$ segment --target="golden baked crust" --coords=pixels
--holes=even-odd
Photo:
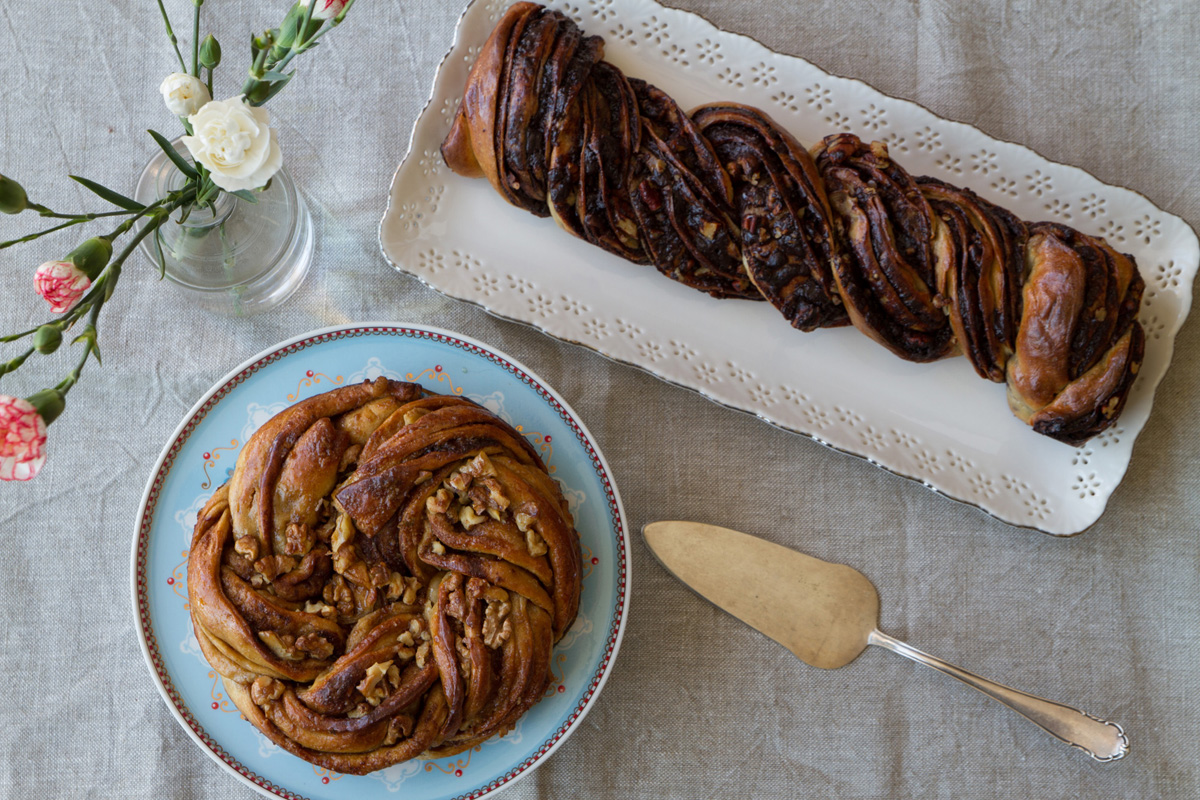
[[[1070,443],[1080,443],[1111,425],[1123,407],[1144,355],[1144,333],[1135,318],[1145,286],[1131,259],[1115,251],[1103,241],[1051,222],[1033,225],[1025,253],[1026,269],[1023,291],[1023,311],[1013,353],[1007,364],[1009,404],[1015,414],[1038,431]]]
[[[912,176],[889,155],[886,145],[843,132],[827,137],[808,152],[762,110],[734,103],[710,103],[686,115],[667,94],[601,60],[603,42],[584,35],[569,18],[531,3],[518,3],[500,20],[470,74],[459,114],[442,148],[447,164],[462,175],[485,175],[507,201],[554,220],[567,231],[631,261],[652,263],[663,275],[719,298],[766,299],[801,331],[850,324],[906,361],[927,362],[964,353],[981,378],[1007,383],[1011,409],[1037,432],[1075,445],[1112,424],[1123,407],[1143,357],[1144,335],[1136,316],[1143,286],[1132,259],[1098,239],[1060,225],[1027,222],[965,189],[928,177]]]
[[[507,423],[468,400],[426,393],[419,385],[379,379],[317,395],[282,411],[258,430],[242,450],[230,481],[218,490],[199,514],[188,559],[188,587],[192,620],[202,650],[241,712],[274,742],[307,761],[341,772],[361,775],[419,755],[450,755],[507,730],[542,696],[550,680],[550,650],[575,619],[582,582],[578,538],[563,495],[533,448]]]

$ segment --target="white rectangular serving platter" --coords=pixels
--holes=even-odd
[[[408,154],[395,174],[380,232],[381,247],[390,264],[439,291],[633,366],[716,401],[870,462],[1008,522],[1060,536],[1081,532],[1098,519],[1128,467],[1134,442],[1149,417],[1155,391],[1170,362],[1175,336],[1188,314],[1200,249],[1193,229],[1135,192],[1101,182],[1078,168],[1051,162],[1023,146],[994,139],[973,127],[944,119],[911,102],[884,95],[862,82],[830,75],[803,59],[776,53],[746,36],[725,32],[695,14],[663,7],[652,0],[579,0],[547,3],[574,18],[586,33],[605,37],[605,58],[629,74],[656,84],[686,108],[722,99],[761,107],[808,146],[834,132],[846,130],[887,143],[893,156],[914,175],[928,174],[962,185],[1030,220],[1060,220],[1135,256],[1147,285],[1141,318],[1146,331],[1146,358],[1121,419],[1107,431],[1078,449],[1038,435],[1010,414],[1003,386],[978,378],[964,357],[923,366],[902,361],[852,328],[800,333],[765,303],[715,299],[664,278],[651,267],[628,263],[504,202],[487,181],[462,178],[445,167],[438,149],[457,109],[468,71],[496,22],[513,0],[473,0],[460,19],[454,44],[437,72],[429,103],[415,123]]]

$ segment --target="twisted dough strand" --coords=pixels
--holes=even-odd
[[[729,103],[705,105],[688,115],[666,94],[602,61],[603,41],[583,34],[566,16],[529,2],[512,5],[488,38],[468,78],[461,106],[441,151],[450,169],[467,176],[486,176],[507,201],[554,221],[574,235],[718,298],[766,299],[801,331],[851,324],[898,356],[920,363],[964,353],[980,377],[1007,384],[1010,409],[1037,432],[1078,445],[1113,424],[1125,403],[1144,354],[1144,334],[1136,318],[1144,286],[1132,257],[1115,252],[1105,241],[1055,223],[1030,223],[964,189],[927,177],[913,177],[891,158],[885,145],[844,133],[827,137],[808,152],[760,109]]]

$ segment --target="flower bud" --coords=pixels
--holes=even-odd
[[[20,184],[0,174],[0,212],[8,214],[16,214],[25,210],[29,204],[25,191]]]
[[[26,400],[6,395],[0,395],[0,480],[12,480],[23,481],[31,479],[40,471],[46,459],[47,430],[45,421],[36,407]]]
[[[200,46],[198,56],[200,65],[211,70],[217,67],[221,60],[221,48],[217,40],[210,33],[203,41]]]
[[[65,408],[65,395],[56,389],[45,389],[31,396],[27,400],[36,410],[46,425],[50,424],[55,421]]]
[[[195,113],[204,105],[211,100],[211,96],[206,85],[194,76],[183,73],[172,73],[165,78],[160,86],[160,92],[169,111],[177,116],[185,117]]]
[[[38,353],[47,354],[53,353],[60,346],[62,339],[62,333],[56,325],[48,324],[41,327],[36,331],[33,337],[33,344]]]
[[[346,4],[346,0],[316,0],[316,4],[314,8],[312,18],[315,20],[326,20],[335,17],[341,13]],[[308,0],[300,0],[299,7],[306,7],[308,4]]]
[[[85,241],[68,254],[68,260],[91,280],[95,280],[107,265],[112,255],[112,245],[110,240],[105,237],[94,237]]]
[[[38,267],[34,278],[35,290],[50,304],[52,313],[64,313],[75,306],[92,285],[87,275],[70,261],[48,261]]]

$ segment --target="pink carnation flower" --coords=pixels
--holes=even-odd
[[[36,476],[46,461],[47,426],[35,407],[26,400],[6,395],[0,395],[0,480],[26,481]]]
[[[48,261],[38,267],[34,280],[36,291],[51,304],[51,311],[55,313],[63,313],[75,306],[92,285],[87,275],[69,261]]]

